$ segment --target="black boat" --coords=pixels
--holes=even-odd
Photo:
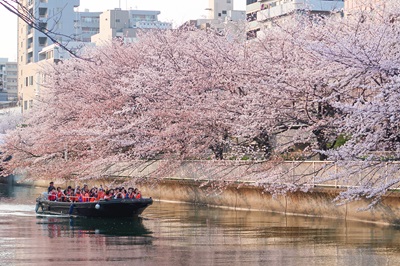
[[[142,213],[145,209],[153,203],[152,198],[130,199],[118,199],[102,200],[94,202],[70,202],[52,201],[48,200],[46,193],[44,193],[36,199],[36,213],[41,214],[66,215],[92,217],[106,217],[110,218],[131,217],[136,217]]]

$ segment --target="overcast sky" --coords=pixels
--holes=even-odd
[[[84,11],[85,9],[89,9],[89,11],[102,11],[119,7],[123,9],[157,10],[162,12],[160,13],[159,20],[166,22],[171,22],[175,25],[179,25],[184,22],[190,19],[196,19],[204,17],[208,14],[205,10],[208,6],[208,0],[124,0],[81,0],[80,3],[79,11]],[[16,16],[10,13],[0,5],[0,57],[4,57],[9,58],[9,61],[16,61],[17,55],[17,20]],[[245,0],[235,0],[235,10],[245,10]]]

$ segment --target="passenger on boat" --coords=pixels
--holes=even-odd
[[[66,201],[72,201],[71,197],[73,197],[73,191],[74,191],[71,186],[68,186],[66,190],[64,190],[64,193],[66,197]]]
[[[131,199],[133,194],[133,188],[131,187],[129,188],[128,189],[128,190],[125,196],[125,199]]]
[[[91,189],[89,193],[89,201],[92,202],[96,201],[97,197],[97,188],[95,187]]]
[[[84,186],[81,192],[83,195],[88,194],[90,194],[90,191],[87,184],[84,184]]]
[[[57,197],[57,193],[55,188],[54,188],[49,192],[48,196],[48,200],[52,201],[56,201]]]
[[[57,201],[64,201],[66,200],[66,196],[61,189],[61,187],[57,187]]]
[[[124,195],[122,191],[121,192],[121,188],[116,188],[115,191],[114,199],[123,199],[124,197]]]
[[[138,188],[134,188],[133,193],[132,199],[136,199],[139,192]]]
[[[109,189],[111,190],[107,191],[105,197],[104,195],[104,200],[108,200],[112,199],[114,195],[112,194],[114,194],[114,190],[113,189]]]
[[[82,202],[89,202],[89,200],[90,196],[88,191],[82,190],[81,194],[82,196]]]
[[[102,187],[101,186],[97,194],[97,201],[103,199],[104,199],[105,195],[104,191]]]
[[[141,199],[142,198],[141,193],[141,191],[137,191],[136,195],[136,199]]]
[[[54,188],[55,190],[54,183],[53,181],[52,181],[49,183],[48,192],[49,194]]]
[[[83,197],[80,190],[77,190],[76,194],[75,195],[75,201],[78,202],[83,202]]]

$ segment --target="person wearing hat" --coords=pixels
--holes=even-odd
[[[52,192],[53,189],[57,189],[54,187],[54,183],[55,182],[51,181],[48,188],[48,193]]]

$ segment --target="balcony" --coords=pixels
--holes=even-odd
[[[257,21],[263,21],[288,14],[298,10],[307,10],[317,12],[326,12],[339,11],[344,8],[344,0],[288,0],[283,2],[272,2],[273,6],[267,3],[261,6],[261,11],[257,13]]]
[[[256,2],[251,4],[250,4],[246,6],[246,13],[249,13],[260,10],[260,6],[261,4],[260,2]]]

